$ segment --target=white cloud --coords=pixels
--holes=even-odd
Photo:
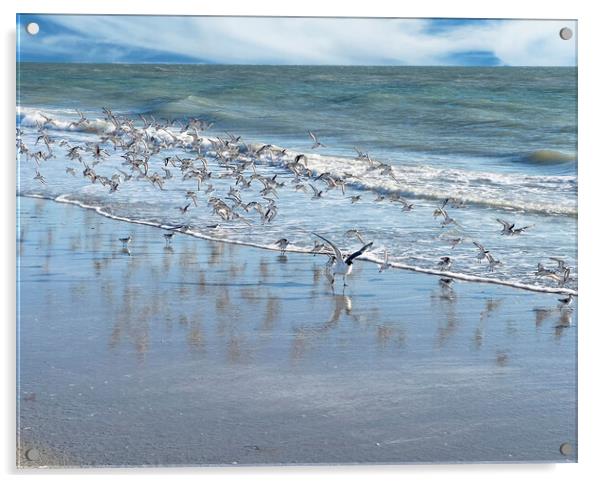
[[[282,18],[192,17],[60,16],[54,16],[48,19],[63,26],[90,40],[124,46],[128,50],[140,48],[187,56],[202,61],[222,63],[325,64],[389,64],[434,65],[445,64],[447,57],[456,53],[470,51],[491,51],[505,65],[576,65],[575,37],[568,41],[561,40],[558,31],[566,25],[576,31],[576,22],[564,22],[539,20],[511,20],[467,24],[432,32],[429,20],[403,19],[350,19]],[[48,43],[45,48],[53,49]]]

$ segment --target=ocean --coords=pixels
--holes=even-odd
[[[359,241],[345,236],[347,229],[359,229],[374,245],[367,258],[381,261],[386,250],[394,266],[436,273],[439,257],[452,257],[451,274],[466,280],[488,281],[543,291],[560,291],[556,281],[536,276],[538,262],[552,270],[557,263],[549,257],[561,257],[571,269],[571,278],[562,290],[577,291],[577,69],[573,68],[492,67],[363,67],[67,64],[22,63],[18,64],[17,123],[24,143],[33,151],[46,148],[38,138],[38,124],[48,117],[47,131],[55,141],[52,148],[56,157],[40,163],[18,156],[17,195],[49,198],[96,209],[100,214],[128,221],[165,226],[188,224],[192,235],[274,249],[274,241],[286,236],[292,250],[311,250],[315,231],[348,250],[360,247]],[[111,129],[101,110],[106,107],[143,125],[138,116],[185,123],[190,117],[201,118],[214,124],[204,134],[209,137],[236,135],[249,145],[268,143],[288,149],[282,160],[261,159],[256,172],[276,177],[284,186],[278,189],[278,217],[267,224],[248,214],[249,224],[221,220],[206,204],[207,195],[199,192],[199,206],[181,213],[186,191],[195,189],[197,182],[176,176],[165,180],[163,191],[145,181],[122,182],[116,192],[64,171],[68,165],[81,172],[84,166],[66,157],[69,146],[98,142],[99,135]],[[283,165],[299,153],[304,153],[315,176],[324,173],[355,176],[344,192],[329,189],[320,199],[293,188],[293,174]],[[209,148],[206,155],[216,196],[225,197],[234,180],[217,178],[220,169]],[[106,141],[104,145],[111,156],[94,168],[108,178],[123,167],[121,153]],[[367,168],[366,161],[356,159],[356,147],[373,159],[392,165],[394,176]],[[486,263],[479,263],[475,241],[485,246],[499,263],[492,272]],[[530,228],[518,236],[503,236],[497,218]],[[374,201],[378,194],[402,195],[414,208],[405,212],[399,203]],[[445,226],[432,213],[448,199],[454,199],[445,206],[455,223]],[[152,159],[152,170],[162,173],[163,159],[167,155],[195,156],[166,149]],[[78,119],[77,109],[94,121],[92,128],[81,129],[69,123]],[[244,202],[264,202],[256,189],[240,190]],[[315,132],[324,146],[314,150],[307,131]],[[47,184],[33,179],[38,168]],[[205,226],[219,222],[221,228],[208,231]],[[323,189],[320,180],[311,182]]]

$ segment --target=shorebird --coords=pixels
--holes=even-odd
[[[314,143],[311,148],[313,149],[321,147],[327,147],[320,142],[319,141],[316,136],[312,131],[308,131],[308,133],[310,137],[313,141]]]
[[[433,213],[433,217],[436,217],[443,214],[443,210],[447,204],[449,199],[445,199],[440,206],[435,209]]]
[[[189,203],[183,207],[177,207],[177,209],[179,209],[182,214],[186,213],[188,210],[191,204],[192,203]]]
[[[328,250],[327,249],[326,245],[315,240],[314,242],[314,246],[311,250],[310,252],[314,254],[314,256],[319,253],[324,252],[322,251]]]
[[[388,253],[386,249],[384,252],[384,261],[379,266],[379,273],[383,272],[383,271],[388,269],[392,266],[391,265],[388,260]]]
[[[369,157],[368,152],[361,151],[358,147],[357,147],[352,148],[356,151],[357,155],[356,159],[360,160],[365,159],[366,159]]]
[[[479,249],[479,252],[476,257],[480,264],[483,259],[485,259],[489,251],[484,248],[484,246],[479,243],[473,240],[473,244]]]
[[[119,238],[119,242],[120,240],[122,243],[123,248],[127,250],[128,246],[132,239],[131,235],[126,236],[128,237]]]
[[[557,262],[558,266],[556,270],[559,272],[564,271],[567,267],[566,262],[562,259],[555,257],[550,257],[549,256],[550,260]]]
[[[350,196],[351,202],[353,204],[359,201],[361,197],[361,195]]]
[[[277,245],[281,250],[281,254],[284,254],[286,250],[287,246],[291,243],[285,238],[282,238],[280,239],[273,244]]]
[[[450,257],[446,256],[442,257],[441,257],[439,262],[437,263],[437,267],[442,271],[448,271],[452,264],[452,261]]]
[[[323,191],[322,190],[318,190],[315,186],[310,183],[308,183],[310,187],[313,191],[314,193],[312,197],[312,199],[317,199],[322,197],[323,193]]]
[[[570,270],[567,266],[563,271],[562,275],[550,270],[545,269],[544,268],[545,272],[538,276],[549,278],[554,281],[556,281],[559,287],[563,287],[570,279]],[[539,273],[539,269],[536,273],[537,274]]]
[[[496,266],[501,264],[502,262],[498,260],[497,261],[489,251],[485,255],[489,265],[488,267],[488,271],[492,272],[495,270]]]
[[[563,271],[563,282],[565,283],[569,281],[570,279],[570,268],[566,267],[565,267]]]
[[[452,250],[454,248],[461,243],[462,243],[463,239],[464,238],[460,237],[458,238],[454,238],[450,240]]]
[[[172,239],[174,235],[174,233],[172,232],[168,233],[164,233],[163,236],[165,240],[166,244],[166,246],[171,244]]]
[[[47,182],[46,180],[39,171],[36,171],[36,174],[33,179],[38,181],[43,184],[47,184]]]
[[[436,208],[433,214],[434,217],[443,216],[443,222],[442,220],[441,226],[445,226],[451,224],[457,224],[454,219],[450,217],[446,210],[445,211],[444,207],[448,201],[446,199],[445,201],[441,207]]]
[[[533,225],[524,226],[519,228],[515,228],[515,224],[513,222],[512,224],[502,219],[496,218],[497,222],[503,225],[502,229],[501,234],[509,236],[521,234],[524,231],[528,229],[533,227]]]
[[[198,201],[197,197],[196,192],[192,191],[187,191],[185,197],[187,199],[193,200],[192,201],[195,207],[198,206]]]
[[[366,242],[363,236],[359,230],[357,229],[349,229],[343,234],[348,238],[352,237],[356,237],[362,244],[366,244]]]
[[[565,307],[567,307],[571,305],[573,300],[573,295],[571,294],[569,294],[569,296],[565,298],[558,299],[560,308]]]
[[[322,236],[316,233],[312,233],[316,236],[321,239],[329,245],[330,245],[334,252],[334,256],[330,266],[331,275],[332,275],[331,285],[334,285],[336,275],[342,275],[344,284],[346,287],[346,276],[352,273],[353,264],[353,260],[360,256],[373,245],[373,242],[366,244],[360,249],[345,257],[343,255],[337,246]]]
[[[400,203],[403,207],[403,211],[405,212],[410,211],[414,208],[414,204],[405,199],[397,194],[391,196],[391,202]]]
[[[537,267],[537,271],[535,273],[536,276],[546,276],[551,274],[555,274],[555,272],[544,267],[544,265],[540,262],[539,262]]]

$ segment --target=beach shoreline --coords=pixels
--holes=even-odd
[[[261,244],[245,241],[219,238],[202,231],[174,229],[173,225],[166,225],[161,223],[135,219],[114,215],[105,211],[102,206],[88,205],[80,201],[70,199],[66,196],[52,197],[47,197],[40,195],[29,194],[18,196],[27,198],[42,199],[54,202],[74,205],[87,210],[91,210],[97,214],[118,221],[143,225],[160,229],[173,231],[207,241],[237,245],[275,252],[283,252],[275,243],[270,245]],[[503,286],[540,293],[573,295],[578,297],[578,291],[573,289],[561,286],[557,287],[536,285],[510,281],[489,277],[476,276],[459,272],[444,271],[413,266],[394,261],[390,263],[390,268],[441,277],[446,277],[467,282],[491,284]],[[374,256],[369,253],[359,256],[358,260],[378,265],[382,264],[384,260],[378,256]],[[290,246],[285,249],[283,253],[294,253],[314,256],[314,252],[308,248],[299,248]],[[308,236],[313,235],[308,232]]]
[[[293,253],[281,255],[265,250],[177,235],[168,246],[156,227],[117,221],[70,204],[20,197],[18,235],[20,317],[19,378],[19,435],[24,449],[33,441],[60,456],[57,466],[105,466],[162,465],[387,464],[484,461],[511,462],[576,461],[576,338],[577,308],[558,310],[555,294],[543,294],[488,284],[457,282],[449,294],[433,276],[395,269],[378,274],[375,264],[358,261],[344,294],[337,283],[334,294],[322,273],[325,257]],[[572,444],[575,452],[565,457],[557,450],[564,441]],[[117,238],[132,234],[129,252],[125,252]]]

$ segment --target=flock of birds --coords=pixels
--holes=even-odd
[[[304,154],[289,154],[287,150],[270,144],[249,145],[239,137],[227,132],[225,137],[210,137],[203,134],[213,123],[192,117],[185,124],[178,121],[158,121],[152,117],[139,116],[138,124],[128,117],[114,114],[110,108],[103,108],[105,129],[101,129],[99,142],[86,142],[75,145],[51,136],[49,130],[56,126],[57,121],[41,113],[35,146],[28,146],[23,139],[23,132],[17,128],[17,152],[36,163],[35,181],[47,185],[47,179],[39,172],[49,160],[55,157],[55,145],[65,149],[67,158],[80,164],[67,167],[65,172],[75,177],[79,173],[91,183],[98,183],[114,194],[125,183],[136,181],[148,182],[158,190],[164,190],[164,184],[178,175],[182,181],[192,181],[183,191],[184,198],[178,211],[184,215],[193,207],[199,207],[199,195],[204,194],[213,214],[224,221],[252,224],[254,215],[264,224],[272,223],[278,215],[278,190],[287,184],[295,190],[311,194],[311,199],[319,199],[330,190],[340,190],[344,196],[346,186],[359,176],[349,173],[341,175],[328,172],[316,173],[309,167],[309,158]],[[351,228],[344,235],[359,239],[362,248],[346,253],[322,235],[316,233],[312,253],[325,255],[329,257],[324,272],[334,290],[335,277],[342,277],[344,287],[353,267],[353,261],[371,249],[374,242],[367,242],[360,231]],[[550,280],[563,288],[571,278],[571,269],[563,259],[553,258],[557,266],[548,269],[540,262],[534,275]],[[368,152],[355,147],[357,163],[363,163],[366,172],[377,171],[397,182],[392,165],[373,159]],[[476,258],[479,263],[486,260],[489,271],[494,271],[502,262],[476,240],[459,237],[449,239],[452,249],[466,241],[472,241],[477,250]],[[445,199],[433,212],[434,219],[441,217],[441,228],[460,225],[449,215],[448,208],[464,208],[463,200]],[[440,285],[445,290],[450,290],[454,281],[453,274],[445,274],[452,268],[453,258],[444,255],[436,264],[435,269],[441,272]],[[111,144],[114,152],[121,151],[122,169],[118,169],[109,177],[97,173],[97,167],[110,157]],[[293,176],[289,181],[279,179],[279,174],[268,176],[259,173],[255,167],[266,162],[277,162]],[[398,203],[403,211],[411,211],[415,205],[396,192],[385,194],[377,193],[374,201]],[[66,128],[88,132],[98,131],[98,120],[92,121],[78,110],[79,119],[70,123]],[[519,236],[533,226],[518,227],[509,221],[496,219],[502,225],[501,236]],[[176,224],[163,234],[166,245],[170,245],[175,232],[185,232],[192,227],[187,224]],[[213,179],[230,179],[229,190],[225,196],[218,196],[212,183]],[[243,192],[257,186],[260,200],[243,201]],[[325,147],[316,134],[308,130],[313,150]],[[393,267],[385,248],[384,259],[379,265],[379,273]],[[284,254],[291,241],[282,237],[273,244]],[[133,237],[128,235],[119,239],[126,250]],[[574,298],[570,296],[559,300],[561,305],[569,305]],[[220,170],[211,169],[207,157],[213,158]],[[359,202],[361,194],[349,197],[351,203]],[[218,223],[204,228],[219,229]],[[177,150],[187,155],[170,154]]]

